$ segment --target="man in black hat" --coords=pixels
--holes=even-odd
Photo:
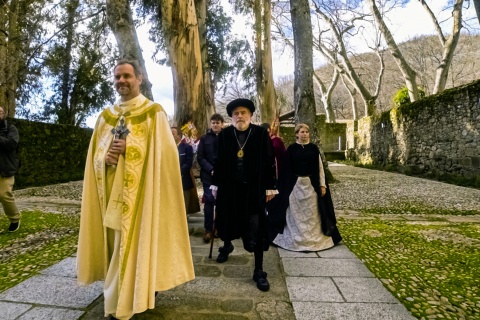
[[[219,254],[216,261],[222,263],[228,260],[228,256],[234,249],[231,240],[242,238],[244,249],[255,254],[255,266],[253,277],[258,289],[265,291],[269,290],[269,283],[267,279],[267,273],[263,271],[263,251],[268,250],[268,234],[265,204],[275,196],[275,178],[274,155],[273,147],[267,130],[251,123],[252,115],[255,110],[253,102],[248,99],[235,99],[227,105],[227,113],[232,119],[232,125],[221,131],[218,137],[218,156],[214,169],[212,189],[216,200],[216,225],[219,237],[224,241],[224,246],[219,248]]]

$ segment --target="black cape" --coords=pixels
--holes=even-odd
[[[236,183],[238,142],[234,133],[235,128],[231,126],[222,130],[218,136],[218,156],[214,166],[213,185],[218,187],[216,202],[216,210],[215,227],[217,228],[219,237],[223,240],[243,239],[244,248],[249,252],[253,251],[258,241],[262,241],[264,250],[268,249],[269,240],[265,208],[266,198],[266,190],[275,190],[275,178],[274,155],[273,147],[267,131],[259,126],[250,124],[249,128],[251,131],[243,149],[244,153],[243,159],[246,171],[246,184]]]
[[[297,177],[294,173],[292,168],[297,154],[302,146],[296,143],[288,147],[285,157],[283,167],[279,177],[278,185],[279,195],[272,200],[267,206],[268,212],[270,241],[273,241],[278,234],[283,232],[286,222],[286,212],[289,205],[289,197],[297,181]],[[317,199],[322,231],[325,235],[330,236],[336,245],[342,238],[336,225],[336,219],[328,181],[326,181],[327,188],[326,193],[323,197],[321,196],[319,164],[320,154],[318,147],[314,144],[310,143],[303,146],[306,148],[311,148],[315,155],[311,169],[312,174],[309,177],[312,185],[317,195]]]

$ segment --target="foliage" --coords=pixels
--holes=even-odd
[[[105,28],[104,3],[98,0],[75,0],[56,3],[48,1],[21,1],[22,23],[22,59],[19,63],[17,98],[17,117],[33,120],[53,121],[66,124],[81,125],[87,116],[101,108],[114,97],[109,79],[114,51],[109,45]],[[68,19],[67,9],[72,6],[76,8],[73,15]],[[69,33],[73,42],[71,48],[67,46]]]
[[[480,280],[476,275],[476,266],[480,264],[480,233],[474,224],[460,223],[452,223],[429,221],[421,224],[404,221],[385,221],[380,219],[370,220],[351,220],[339,218],[339,228],[344,238],[345,244],[357,255],[392,294],[401,301],[416,318],[426,318],[433,314],[438,318],[451,319],[476,319],[478,315]]]
[[[407,87],[403,87],[402,89],[398,90],[394,96],[393,97],[393,102],[395,107],[399,107],[400,106],[411,102]],[[421,99],[425,97],[426,96],[425,91],[423,88],[419,87],[418,90],[419,90],[419,94]]]
[[[4,54],[9,59],[8,63],[2,60],[2,64],[0,64],[0,74],[4,74],[9,69],[9,77],[5,83],[1,83],[2,92],[5,96],[0,97],[0,99],[15,100],[16,109],[16,115],[22,114],[22,106],[26,105],[37,96],[41,94],[42,83],[39,79],[41,75],[40,63],[41,49],[43,38],[48,31],[47,23],[52,17],[51,12],[49,10],[51,5],[48,0],[28,1],[17,1],[18,7],[16,11],[2,17],[0,21],[6,23],[1,27],[7,30],[11,27],[16,29],[17,37],[9,37],[7,32],[3,33],[7,37],[2,44],[2,50],[8,50]],[[7,95],[2,87],[11,85],[14,84],[15,92]],[[4,20],[8,16],[15,17],[17,23],[15,28],[15,21]],[[16,57],[16,61],[11,59],[11,57]]]
[[[85,25],[75,25],[72,45],[70,51],[65,43],[68,39],[68,27],[65,32],[61,32],[45,58],[44,66],[51,83],[49,89],[54,93],[44,100],[44,109],[40,116],[44,120],[48,120],[53,118],[56,123],[62,124],[81,125],[88,116],[102,109],[105,105],[113,100],[114,94],[110,79],[111,70],[114,64],[113,51],[107,41],[106,24],[104,16],[95,16]]]
[[[92,129],[71,126],[29,121],[21,119],[12,120],[19,132],[21,144],[20,153],[18,156],[22,163],[22,165],[15,177],[15,188],[21,188],[71,181],[82,180],[84,174],[87,151],[92,133]]]
[[[0,233],[0,251],[2,254],[2,262],[0,265],[0,292],[12,287],[52,265],[72,255],[76,250],[76,245],[78,240],[79,220],[79,215],[67,215],[50,213],[46,213],[35,211],[23,211],[21,225],[20,229],[14,233],[9,233],[5,230]],[[4,215],[0,215],[0,224],[4,226],[8,226],[8,218]],[[12,247],[16,249],[8,249]]]
[[[232,48],[236,46],[237,40],[232,39],[230,34],[231,30],[231,26],[233,22],[231,17],[227,16],[219,2],[220,1],[210,1],[207,12],[206,27],[207,25],[208,66],[207,68],[211,71],[213,84],[216,88],[218,84],[222,85],[223,82],[228,74],[233,72],[239,68],[241,69],[240,64],[236,59],[237,56],[231,53]],[[233,57],[233,63],[231,62]]]

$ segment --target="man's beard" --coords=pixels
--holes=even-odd
[[[248,128],[250,122],[246,121],[240,121],[235,124],[236,129],[242,131]]]

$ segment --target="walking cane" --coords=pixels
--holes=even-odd
[[[214,216],[212,232],[212,236],[210,244],[209,259],[212,259],[213,243],[214,243],[215,235],[215,231],[216,211],[214,206]]]

